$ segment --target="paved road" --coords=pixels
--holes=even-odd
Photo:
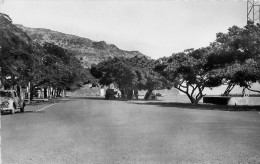
[[[28,106],[25,114],[17,113],[13,115],[3,115],[1,119],[2,153],[2,157],[3,163],[8,164],[16,163],[23,164],[80,164],[87,163],[101,164],[156,163],[160,164],[169,163],[169,164],[180,163],[217,164],[260,163],[260,114],[257,112],[237,112],[191,109],[186,108],[156,105],[145,105],[137,104],[121,101],[112,101],[88,99],[72,99],[68,101],[63,101],[53,104],[46,104],[34,106]],[[38,112],[31,112],[38,110]]]

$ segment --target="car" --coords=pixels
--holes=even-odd
[[[160,97],[164,97],[164,95],[160,93],[156,93],[155,96]]]
[[[0,105],[1,113],[4,112],[8,111],[12,114],[13,114],[17,111],[24,112],[25,104],[24,100],[20,98],[15,90],[0,90]]]
[[[112,99],[113,100],[117,99],[116,98],[117,91],[114,91],[114,89],[107,89],[106,92],[105,99],[110,100]]]

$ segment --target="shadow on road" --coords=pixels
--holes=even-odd
[[[82,100],[87,99],[92,100],[111,101],[123,101],[127,102],[131,104],[146,105],[156,105],[162,107],[169,107],[184,108],[188,109],[207,110],[213,110],[232,111],[260,111],[260,106],[232,106],[224,105],[206,104],[199,104],[195,105],[190,103],[176,102],[165,102],[160,100],[148,101],[144,101],[143,99],[135,100],[120,99],[112,100],[107,100],[103,97],[68,97],[68,99],[72,101],[75,100]]]
[[[30,106],[35,106],[47,104],[58,103],[65,103],[71,101],[76,101],[76,99],[66,98],[67,99],[61,98],[55,98],[57,99],[52,99],[48,101],[37,101],[37,100],[30,103],[31,104],[26,104],[27,107],[27,105]]]
[[[105,98],[103,97],[66,97],[70,100],[80,100],[85,99],[98,100],[105,100]]]
[[[117,99],[117,98],[114,100],[108,100],[103,97],[68,97],[68,99],[73,100],[84,100],[85,99],[94,100],[109,101],[130,101],[132,100],[124,99]]]
[[[205,104],[197,104],[197,105],[189,103],[167,102],[160,102],[157,101],[153,102],[141,102],[143,103],[137,102],[130,102],[128,103],[132,103],[140,105],[156,105],[162,107],[169,107],[182,108],[189,109],[206,110],[214,110],[231,111],[260,111],[260,106],[233,106],[223,105]]]
[[[75,100],[84,100],[88,99],[91,100],[110,101],[124,101],[130,104],[147,105],[156,105],[162,107],[167,107],[184,108],[188,109],[207,110],[214,110],[233,111],[260,111],[260,106],[232,106],[224,105],[206,104],[199,104],[195,105],[190,103],[176,102],[165,102],[160,100],[148,101],[144,101],[143,99],[135,100],[120,99],[112,100],[107,100],[103,97],[68,97],[68,99],[72,101]]]
[[[35,113],[45,113],[45,111],[26,111],[22,112],[16,112],[14,113],[15,115],[20,114]],[[1,112],[1,115],[13,115],[9,112]]]

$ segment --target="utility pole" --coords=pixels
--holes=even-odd
[[[247,23],[250,22],[256,23],[260,23],[260,0],[247,0]]]

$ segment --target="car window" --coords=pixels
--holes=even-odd
[[[0,97],[12,97],[12,93],[11,92],[1,91],[0,92]]]

